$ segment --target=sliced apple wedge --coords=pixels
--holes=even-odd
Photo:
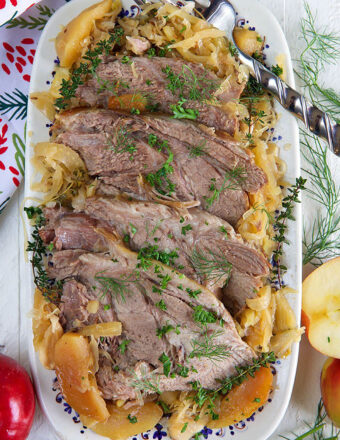
[[[317,350],[325,355],[336,358],[340,358],[340,256],[327,262],[312,272],[303,282],[302,311],[302,324],[306,327],[306,331],[310,344]]]

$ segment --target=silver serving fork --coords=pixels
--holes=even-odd
[[[232,4],[227,0],[212,0],[209,7],[205,8],[199,5],[199,9],[205,19],[215,27],[224,31],[228,40],[233,42],[238,51],[239,60],[248,67],[251,75],[266,89],[271,92],[284,108],[303,121],[308,130],[327,141],[330,149],[333,153],[340,157],[340,125],[335,123],[327,114],[316,107],[309,102],[300,94],[289,86],[282,80],[258,61],[241,51],[234,40],[233,33],[236,23],[236,13]],[[150,3],[150,0],[135,0],[138,5]],[[176,6],[179,3],[175,0],[164,0]]]

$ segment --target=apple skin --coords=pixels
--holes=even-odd
[[[329,417],[337,427],[340,427],[340,359],[328,358],[325,363],[322,370],[321,377],[321,391],[322,397],[326,411]]]

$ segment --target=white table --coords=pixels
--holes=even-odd
[[[25,292],[25,288],[22,279],[24,260],[23,245],[23,231],[19,213],[23,197],[23,185],[12,199],[0,218],[0,344],[5,346],[3,352],[19,360],[28,369],[27,343],[25,333],[27,314],[20,308]],[[322,365],[325,358],[310,347],[306,337],[302,339],[298,369],[293,395],[287,412],[276,433],[270,439],[279,439],[279,434],[286,434],[303,426],[303,421],[313,422],[316,414],[316,409],[320,396],[319,379]],[[259,0],[271,10],[280,22],[289,44],[293,60],[297,59],[301,50],[302,43],[298,38],[300,34],[299,22],[304,15],[303,0]],[[307,0],[313,12],[317,11],[317,20],[320,25],[325,26],[330,30],[340,31],[340,0]],[[35,422],[29,440],[53,440],[57,438],[48,422],[37,408]],[[339,69],[339,64],[329,69],[324,79],[327,83],[336,89],[340,90]],[[340,161],[334,157],[331,162],[334,173],[340,166]],[[306,202],[304,208],[304,214],[312,215]]]

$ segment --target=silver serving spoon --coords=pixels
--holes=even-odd
[[[236,13],[234,8],[228,0],[212,0],[211,4],[202,13],[206,20],[215,27],[224,31],[228,39],[233,42],[239,53],[239,60],[249,68],[250,72],[263,87],[272,93],[282,106],[304,122],[306,128],[316,135],[324,139],[328,142],[330,150],[339,157],[340,155],[340,125],[331,120],[328,115],[310,103],[300,94],[289,86],[282,80],[259,62],[253,58],[242,52],[236,44],[233,35],[233,31],[236,24]]]

